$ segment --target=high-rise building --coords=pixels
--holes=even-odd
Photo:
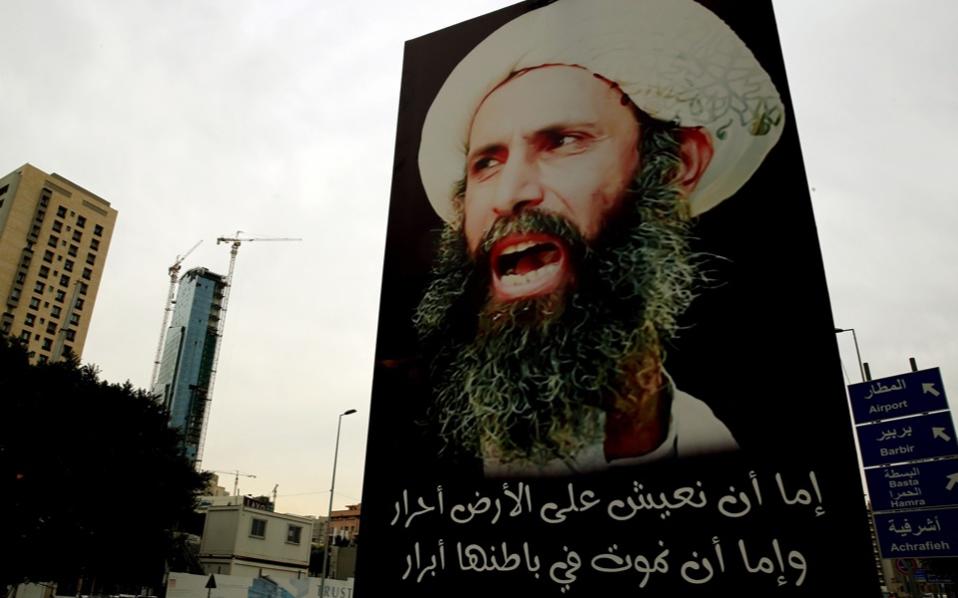
[[[58,361],[68,350],[79,357],[82,353],[117,214],[107,201],[55,173],[49,174],[27,164],[0,179],[0,299],[3,303],[0,319],[0,331],[24,340],[35,362]]]
[[[169,425],[183,432],[185,453],[195,463],[200,460],[210,397],[209,393],[218,343],[218,328],[226,282],[225,278],[204,268],[195,268],[186,272],[180,280],[170,326],[166,332],[162,357],[156,383],[152,391],[167,409],[170,415]]]

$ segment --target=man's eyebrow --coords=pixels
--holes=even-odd
[[[544,134],[553,134],[562,132],[577,131],[581,131],[590,133],[594,133],[598,129],[596,121],[590,121],[572,122],[559,122],[542,127],[524,137],[528,140]]]

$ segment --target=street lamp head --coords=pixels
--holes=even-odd
[[[342,416],[349,415],[355,413],[356,413],[356,409],[350,409],[341,414]]]
[[[845,329],[836,327],[834,329],[835,334],[845,332],[851,330],[849,329]]]

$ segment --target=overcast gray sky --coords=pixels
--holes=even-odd
[[[360,501],[381,270],[399,89],[403,41],[507,5],[497,0],[450,1],[180,0],[5,0],[0,8],[0,171],[5,174],[26,162],[68,178],[112,202],[119,215],[83,359],[98,364],[107,380],[148,385],[165,303],[169,265],[201,238],[204,242],[184,264],[226,273],[229,249],[214,239],[241,230],[252,236],[303,237],[303,242],[244,243],[237,262],[204,457],[206,467],[255,474],[257,479],[239,478],[242,493],[268,493],[279,484],[279,510],[303,514],[325,514],[337,414],[354,407],[360,413],[344,418],[335,506]],[[837,325],[856,328],[863,356],[877,378],[907,371],[909,355],[923,367],[942,366],[946,387],[958,394],[958,288],[952,266],[958,261],[958,204],[954,182],[958,126],[957,9],[951,0],[778,0],[775,6]],[[850,334],[838,337],[847,375],[857,382],[857,364]],[[771,322],[768,333],[770,351],[778,340]],[[231,489],[233,477],[221,475],[221,483]]]

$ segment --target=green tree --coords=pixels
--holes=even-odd
[[[0,542],[8,556],[0,566],[0,589],[23,580],[51,580],[71,589],[82,576],[86,593],[92,583],[104,591],[159,585],[166,561],[177,553],[174,530],[189,517],[207,478],[194,470],[182,452],[180,435],[167,426],[167,413],[145,391],[134,389],[130,383],[120,385],[100,381],[95,366],[81,366],[76,359],[51,364],[31,365],[24,347],[8,337],[0,337],[0,494],[10,516],[0,528]]]

